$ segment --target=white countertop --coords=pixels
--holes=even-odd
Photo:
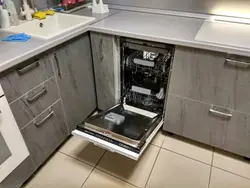
[[[82,9],[72,14],[96,17],[96,22],[89,26],[86,26],[73,32],[48,40],[42,40],[34,37],[26,43],[0,42],[0,72],[1,72],[38,54],[56,46],[57,45],[88,31],[94,31],[128,37],[171,44],[180,45],[204,49],[218,51],[232,54],[236,54],[246,56],[250,56],[250,44],[247,46],[227,45],[220,43],[213,43],[209,40],[205,41],[201,41],[195,40],[196,35],[200,29],[205,19],[206,18],[188,17],[155,13],[147,13],[135,11],[118,10],[110,9],[110,13],[104,15],[92,14],[90,9]],[[8,35],[10,33],[2,32],[0,30],[0,38]],[[233,39],[236,40],[235,45],[237,42],[237,36]]]
[[[205,20],[204,18],[195,18],[179,16],[167,15],[156,14],[139,12],[126,11],[122,11],[110,17],[109,17],[94,24],[89,27],[89,30],[123,36],[142,39],[146,40],[179,45],[211,50],[246,56],[250,56],[250,42],[248,48],[236,45],[232,46],[219,43],[215,43],[211,40],[201,41],[195,40],[195,38],[202,25]],[[233,39],[236,41],[238,36]],[[210,34],[213,36],[213,33]]]

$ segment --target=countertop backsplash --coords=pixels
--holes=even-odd
[[[153,0],[155,1],[149,0],[104,0],[105,3],[117,5],[121,5],[141,7],[145,8],[160,9],[174,11],[186,12],[203,14],[207,14],[224,15],[238,17],[246,17],[250,18],[250,1],[248,0],[235,1],[231,0]]]

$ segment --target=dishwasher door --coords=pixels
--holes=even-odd
[[[131,106],[124,104],[119,104],[110,109],[93,116],[89,118],[82,124],[78,125],[77,129],[72,132],[73,136],[74,135],[80,136],[88,140],[96,145],[106,149],[112,152],[116,152],[123,155],[135,160],[138,160],[146,148],[163,125],[163,121],[161,116],[157,114],[144,110]]]

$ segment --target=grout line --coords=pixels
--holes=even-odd
[[[250,180],[250,178],[240,175],[230,171],[223,169],[219,167],[213,166],[213,168],[216,168],[225,172],[227,172],[234,175],[241,177],[245,179]]]
[[[133,186],[134,187],[138,187],[139,188],[139,187],[129,182],[118,177],[113,175],[113,174],[107,172],[99,168],[97,168],[97,166],[103,157],[104,155],[107,151],[106,149],[105,151],[101,157],[100,159],[95,166],[94,170],[95,169],[96,169],[108,175],[120,180],[129,184]]]
[[[151,176],[156,163],[156,162],[158,159],[161,149],[160,147],[159,150],[157,154],[156,158],[153,165],[148,178],[146,182],[145,188],[146,187],[147,187],[149,180]]]
[[[67,156],[80,162],[88,165],[92,167],[95,167],[95,165],[92,165],[86,162],[82,161],[81,160],[67,154],[59,150],[58,151],[58,152]]]
[[[94,170],[99,163],[106,152],[106,150],[105,150],[100,158],[96,164],[93,168],[90,173],[87,177],[83,183],[80,188],[82,188],[88,179],[91,175]]]
[[[138,187],[139,188],[139,187],[131,183],[116,176],[101,169],[97,168],[96,169],[108,175],[120,180],[128,184],[133,186],[134,187]]]
[[[182,154],[176,152],[162,147],[162,149],[164,149],[165,150],[176,154],[190,159],[204,164],[210,166],[212,165],[207,163],[206,163],[202,161],[192,158]]]
[[[208,188],[210,188],[211,178],[213,165],[214,155],[214,146],[213,148],[212,159],[210,169],[209,179],[208,184]]]

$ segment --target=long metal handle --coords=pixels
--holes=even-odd
[[[58,73],[57,73],[60,78],[61,76],[61,72],[59,64],[59,60],[58,59],[56,51],[54,54],[54,59],[55,59],[58,70]]]
[[[18,74],[20,75],[24,74],[29,71],[39,66],[39,61],[35,61],[34,63],[30,64],[27,66],[23,68],[19,69],[17,69]]]
[[[41,91],[32,97],[30,97],[32,98],[28,97],[26,99],[28,103],[32,103],[33,102],[39,98],[43,95],[47,93],[46,87],[45,89],[44,87]]]
[[[226,64],[227,63],[234,66],[241,68],[250,68],[250,63],[242,61],[235,60],[227,58],[226,60]]]
[[[34,123],[36,126],[37,127],[41,126],[44,122],[46,122],[49,118],[53,116],[54,112],[53,110],[52,112],[49,113],[51,114],[49,114],[43,119],[39,122],[36,122]]]
[[[211,112],[209,113],[215,114],[215,115],[227,118],[231,118],[232,116],[232,114],[231,113],[227,113],[223,112],[213,109],[214,106],[212,104],[211,107],[209,111]]]

